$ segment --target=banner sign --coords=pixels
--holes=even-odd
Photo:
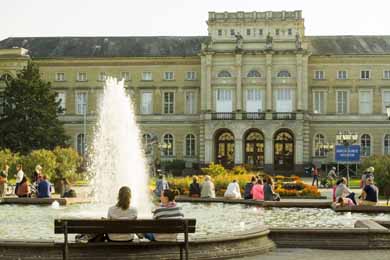
[[[335,148],[335,160],[338,162],[359,162],[360,160],[360,145],[352,145],[348,146],[340,145],[336,145]]]

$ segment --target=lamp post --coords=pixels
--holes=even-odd
[[[346,152],[347,170],[347,182],[349,186],[350,175],[349,177],[349,147],[353,144],[357,142],[358,138],[358,134],[354,132],[347,130],[343,131],[339,131],[336,135],[336,140],[337,142],[342,144],[346,148]]]

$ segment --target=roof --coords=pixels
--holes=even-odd
[[[156,36],[154,37],[22,37],[8,38],[0,42],[0,48],[8,48],[21,47],[29,50],[29,55],[34,58],[49,58],[72,57],[79,57],[83,58],[90,57],[144,57],[193,56],[197,55],[201,49],[201,42],[206,40],[209,37],[201,36],[196,37],[188,36]]]
[[[111,57],[173,57],[196,56],[201,50],[201,43],[210,38],[206,36],[151,36],[149,37],[22,37],[8,38],[0,42],[0,48],[8,48],[21,47],[29,50],[29,55],[34,58],[52,58],[71,57],[88,58]],[[313,55],[329,55],[390,54],[390,36],[305,36],[309,43],[309,49]]]
[[[309,48],[313,55],[337,55],[360,54],[390,54],[390,36],[306,36],[306,38],[309,42]]]

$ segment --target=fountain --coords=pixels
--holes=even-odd
[[[119,81],[110,77],[106,81],[102,98],[99,105],[97,125],[96,124],[95,135],[90,153],[91,162],[89,169],[93,177],[91,184],[93,188],[93,198],[95,203],[112,204],[116,203],[116,198],[118,191],[121,186],[129,186],[132,191],[132,205],[138,209],[139,215],[143,216],[147,216],[151,214],[151,202],[148,189],[149,185],[148,170],[147,172],[146,162],[140,139],[140,132],[136,122],[133,103],[126,91],[123,80]]]

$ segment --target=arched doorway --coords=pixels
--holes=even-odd
[[[281,129],[276,132],[274,136],[274,169],[277,170],[292,170],[294,167],[294,137],[290,130],[285,129]]]
[[[259,169],[257,168],[262,168],[264,165],[264,137],[262,133],[258,130],[256,129],[249,129],[244,137],[245,150],[244,157],[244,159],[245,163],[250,165],[254,168]]]
[[[220,164],[221,164],[226,167],[230,167],[234,166],[234,136],[232,132],[226,129],[221,129],[216,133],[215,138],[215,161]]]

